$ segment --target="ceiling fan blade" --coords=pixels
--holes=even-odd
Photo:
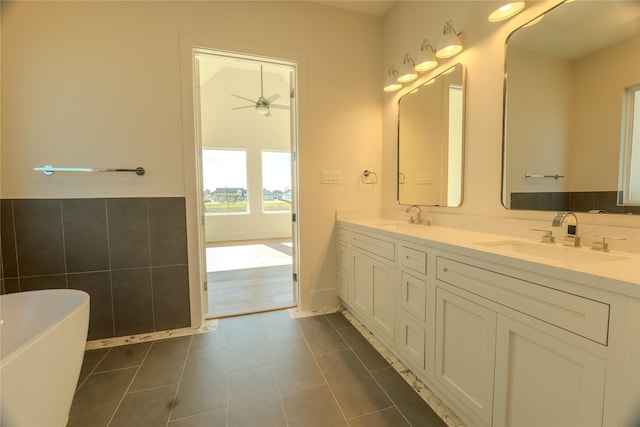
[[[273,104],[270,104],[269,106],[270,108],[281,109],[289,110],[290,108],[289,106]]]
[[[263,97],[263,66],[261,63],[260,67],[260,71],[261,89],[261,97]]]
[[[233,94],[230,95],[244,100],[245,100],[254,104],[258,103],[256,102],[258,101],[254,100],[248,98]]]
[[[234,107],[230,109],[232,110],[244,109],[249,108],[255,108],[255,105],[248,105],[250,106]]]
[[[280,98],[282,96],[278,93],[274,93],[269,97],[265,99],[270,103],[271,103]]]

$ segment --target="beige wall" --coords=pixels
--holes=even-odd
[[[301,300],[304,310],[337,305],[333,229],[336,208],[377,209],[372,186],[359,185],[359,174],[365,169],[380,171],[380,73],[381,19],[306,2],[166,2],[2,2],[2,198],[169,196],[188,196],[190,267],[194,267],[195,223],[191,172],[182,165],[192,165],[192,159],[183,157],[192,124],[182,118],[189,117],[191,95],[185,93],[185,75],[180,52],[186,40],[201,40],[208,47],[290,59],[299,64],[299,127]],[[148,171],[144,177],[131,176],[59,174],[51,178],[32,171],[33,166],[44,165],[109,167],[144,166]],[[343,185],[321,185],[320,179],[322,169],[342,170]],[[197,274],[190,273],[192,291],[199,288]]]
[[[498,23],[492,23],[485,19],[496,3],[488,1],[454,1],[397,2],[383,18],[383,67],[380,74],[391,64],[400,65],[404,53],[408,52],[415,56],[419,50],[421,39],[428,38],[436,45],[446,20],[452,20],[456,30],[464,32],[463,41],[465,48],[458,56],[441,62],[439,67],[427,73],[398,92],[383,95],[382,159],[383,163],[383,207],[386,212],[395,214],[403,212],[395,199],[396,141],[397,99],[455,62],[463,63],[467,71],[464,185],[463,204],[458,208],[429,208],[425,210],[437,214],[463,216],[479,216],[496,219],[505,218],[551,221],[551,212],[509,211],[501,205],[502,118],[505,40],[512,31],[560,2],[553,1],[528,2],[525,10],[512,19]],[[580,215],[581,224],[591,224],[638,227],[638,218],[627,215],[588,216]]]

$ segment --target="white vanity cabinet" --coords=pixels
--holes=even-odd
[[[436,256],[437,270],[436,366],[435,378],[441,384],[487,425],[500,426],[589,426],[602,424],[606,364],[605,360],[609,314],[609,304],[544,286],[548,278],[532,276],[527,281],[499,272],[499,266],[484,265],[478,268],[478,261],[445,252]]]
[[[374,331],[380,331],[393,342],[394,336],[394,292],[396,247],[394,239],[386,239],[371,235],[367,235],[351,230],[350,239],[351,244],[352,290],[351,305],[365,317],[367,326]]]
[[[399,295],[399,309],[396,318],[396,346],[411,367],[420,371],[426,370],[428,363],[426,351],[427,331],[427,296],[431,290],[427,273],[430,253],[430,248],[401,241],[397,243],[399,248],[399,279],[396,291]]]
[[[351,284],[351,260],[350,237],[350,231],[344,228],[338,228],[338,293],[340,298],[350,304],[352,295]]]
[[[470,410],[486,425],[491,425],[493,409],[494,374],[496,330],[497,313],[473,301],[439,287],[436,291],[435,358],[435,380]]]
[[[578,345],[569,344],[559,336],[543,332],[529,325],[499,314],[496,333],[495,388],[493,418],[493,426],[602,426],[606,363],[604,358]]]
[[[627,418],[635,408],[640,408],[640,300],[634,287],[622,293],[609,291],[607,279],[595,281],[588,276],[520,261],[425,238],[406,237],[401,233],[369,231],[366,227],[351,227],[340,224],[339,233],[349,239],[340,239],[340,247],[350,255],[341,255],[340,277],[347,277],[349,291],[339,292],[344,304],[406,365],[468,425],[489,426],[547,426],[551,427],[632,425],[639,420]],[[592,281],[590,287],[582,283],[583,279]],[[438,235],[429,230],[422,235]]]

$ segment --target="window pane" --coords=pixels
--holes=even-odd
[[[202,152],[204,197],[205,213],[215,215],[219,214],[248,213],[247,170],[246,152],[242,150],[225,150],[203,149]]]
[[[262,181],[263,185],[262,208],[263,212],[275,212],[280,213],[291,212],[291,156],[289,152],[280,152],[262,151]]]

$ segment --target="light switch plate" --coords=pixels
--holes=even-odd
[[[433,182],[433,176],[432,172],[418,172],[417,175],[416,184],[432,184]]]
[[[342,180],[342,172],[338,170],[322,170],[321,179],[321,183],[324,184],[341,184]]]

